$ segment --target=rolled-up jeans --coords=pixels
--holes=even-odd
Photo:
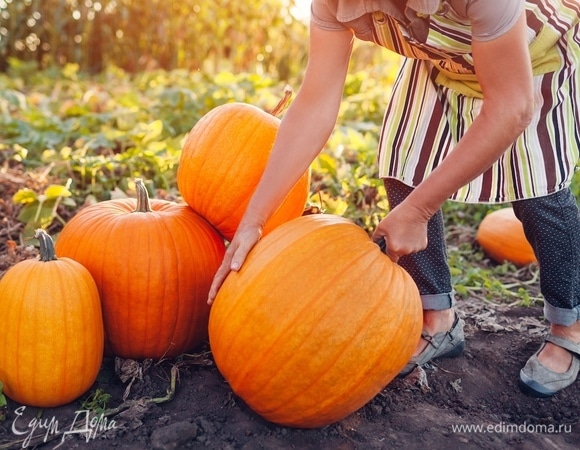
[[[544,315],[549,322],[560,325],[569,326],[580,320],[580,212],[571,189],[567,188],[547,196],[516,201],[512,203],[516,216],[522,221],[526,236],[534,249],[540,270],[540,287],[544,300]],[[428,221],[428,245],[423,251],[401,257],[398,262],[411,276],[417,285],[422,298],[423,310],[445,310],[455,305],[455,295],[452,285],[448,263],[443,216],[440,210]],[[412,192],[413,188],[395,179],[387,178],[384,182],[390,207],[394,208]]]

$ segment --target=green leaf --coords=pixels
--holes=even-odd
[[[18,216],[18,220],[28,224],[36,228],[49,226],[52,222],[53,218],[53,210],[55,202],[54,200],[50,200],[43,203],[30,203],[23,207]]]
[[[61,203],[63,205],[71,207],[75,207],[77,206],[77,202],[72,198],[68,197],[70,198],[64,198]]]
[[[6,399],[3,393],[3,384],[0,380],[0,408],[6,406],[7,404]]]
[[[62,70],[62,74],[65,78],[73,80],[76,80],[80,68],[79,64],[73,63],[67,63],[63,69]]]
[[[6,418],[6,414],[5,410],[7,406],[7,402],[6,398],[3,393],[3,385],[1,381],[0,382],[0,422],[4,421]]]
[[[69,189],[61,185],[57,185],[53,184],[53,185],[48,186],[44,193],[46,200],[55,199],[61,197],[68,197],[72,195]]]
[[[332,176],[336,176],[337,170],[337,160],[330,155],[321,152],[315,160],[315,169],[323,173],[325,172]]]
[[[28,188],[24,188],[19,190],[14,194],[13,198],[13,202],[17,204],[26,204],[33,203],[38,201],[38,197],[36,193],[32,190]]]
[[[160,120],[156,120],[152,122],[147,124],[141,124],[138,128],[140,133],[143,133],[142,144],[145,145],[161,137],[163,130],[163,122]]]
[[[6,99],[9,103],[18,108],[22,110],[26,110],[26,96],[20,92],[15,90],[5,89],[0,92],[0,98]]]
[[[99,414],[105,411],[107,403],[111,400],[111,394],[106,393],[103,389],[97,389],[91,392],[82,402],[82,408]]]

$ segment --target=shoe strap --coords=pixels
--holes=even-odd
[[[580,343],[575,343],[569,340],[562,337],[551,334],[547,334],[549,335],[545,338],[545,341],[550,342],[568,351],[574,355],[580,358]]]
[[[432,346],[436,349],[440,346],[436,345],[433,341],[435,336],[434,335],[430,335],[423,331],[421,334],[421,336],[428,344]],[[454,321],[451,327],[448,331],[439,333],[436,334],[443,334],[448,335],[453,339],[451,335],[454,330],[458,324],[460,319],[457,313],[455,313],[455,316]]]

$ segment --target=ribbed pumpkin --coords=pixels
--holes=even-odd
[[[191,349],[207,337],[209,311],[207,296],[211,282],[225,252],[224,240],[211,225],[186,205],[158,199],[149,200],[146,189],[141,180],[136,180],[137,199],[116,199],[95,204],[82,210],[65,225],[56,243],[57,252],[80,262],[91,272],[98,286],[102,301],[105,330],[110,351],[117,356],[135,359],[173,357]]]
[[[277,132],[280,121],[275,115],[266,112],[253,105],[238,102],[221,105],[211,110],[199,120],[190,132],[182,149],[177,174],[177,183],[183,199],[197,212],[208,220],[227,240],[231,240],[236,230],[266,166]],[[309,173],[307,172],[298,181],[264,227],[264,235],[280,224],[302,214],[309,192]]]
[[[523,226],[519,219],[515,215],[512,207],[497,210],[490,213],[484,217],[479,226],[476,235],[476,240],[487,255],[495,261],[501,263],[508,261],[513,263],[518,266],[522,266],[537,261],[534,252],[524,233]]]
[[[54,407],[66,404],[81,396],[92,386],[99,372],[103,356],[104,336],[103,323],[98,290],[90,272],[77,262],[68,258],[56,258],[51,237],[40,229],[36,234],[40,244],[40,259],[21,261],[9,269],[0,282],[0,380],[3,384],[6,395],[15,401],[34,407]]]
[[[209,331],[210,345],[218,368],[236,394],[256,412],[269,421],[287,426],[307,428],[321,427],[342,419],[368,402],[398,374],[410,358],[419,340],[422,326],[422,307],[417,287],[408,274],[386,256],[361,228],[346,219],[331,215],[310,215],[291,220],[272,231],[254,247],[241,270],[228,276],[215,299],[210,316]]]

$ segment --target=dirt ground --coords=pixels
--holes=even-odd
[[[379,449],[394,448],[415,449],[434,448],[497,449],[509,447],[517,449],[576,449],[580,440],[580,382],[549,399],[535,399],[521,393],[517,384],[519,369],[538,347],[546,330],[540,307],[520,307],[470,298],[459,302],[459,312],[466,322],[466,351],[462,357],[441,360],[400,380],[395,380],[364,407],[337,423],[318,429],[293,429],[270,424],[254,413],[232,392],[214,364],[207,343],[191,353],[174,360],[158,362],[105,359],[101,372],[91,392],[100,389],[110,396],[103,414],[88,418],[86,406],[79,401],[58,408],[41,410],[17,404],[8,399],[6,407],[0,409],[0,449],[26,448],[133,449],[197,449]],[[35,256],[35,250],[20,243],[18,238],[22,225],[15,220],[16,210],[9,200],[16,189],[43,181],[12,167],[0,168],[0,276],[16,261]]]

